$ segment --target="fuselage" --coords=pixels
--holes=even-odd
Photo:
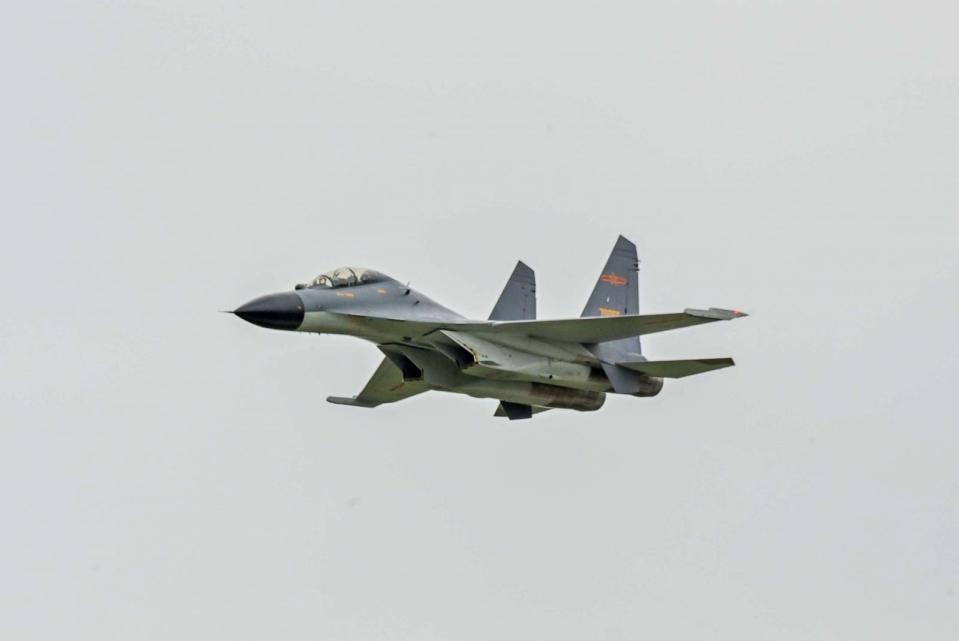
[[[358,282],[336,287],[317,285],[300,285],[292,292],[283,292],[258,298],[236,310],[236,314],[260,326],[291,331],[354,336],[392,350],[415,363],[433,389],[463,393],[473,396],[546,406],[551,403],[576,409],[598,409],[602,404],[602,393],[610,390],[610,383],[599,367],[596,357],[581,345],[539,339],[527,336],[499,336],[495,338],[456,330],[457,325],[475,323],[395,279],[378,274],[371,282]],[[422,335],[415,331],[402,332],[403,322],[377,323],[381,319],[392,321],[431,321],[446,324],[448,328]]]

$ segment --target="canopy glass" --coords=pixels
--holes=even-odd
[[[346,287],[378,282],[385,280],[386,277],[382,274],[373,270],[360,267],[341,267],[317,276],[311,283],[311,287],[331,288]]]

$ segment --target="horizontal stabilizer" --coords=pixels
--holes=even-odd
[[[650,376],[662,378],[682,378],[736,365],[732,358],[707,358],[702,359],[660,361],[628,362],[617,363],[618,366],[642,373]]]

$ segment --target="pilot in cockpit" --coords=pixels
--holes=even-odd
[[[373,270],[363,268],[351,267],[341,267],[317,276],[310,285],[311,288],[332,288],[347,287],[382,281],[386,278],[381,274]]]

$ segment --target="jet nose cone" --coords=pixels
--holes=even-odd
[[[234,314],[251,323],[266,328],[288,330],[297,330],[304,318],[304,308],[303,303],[299,296],[290,292],[262,296],[251,301],[234,310]]]

